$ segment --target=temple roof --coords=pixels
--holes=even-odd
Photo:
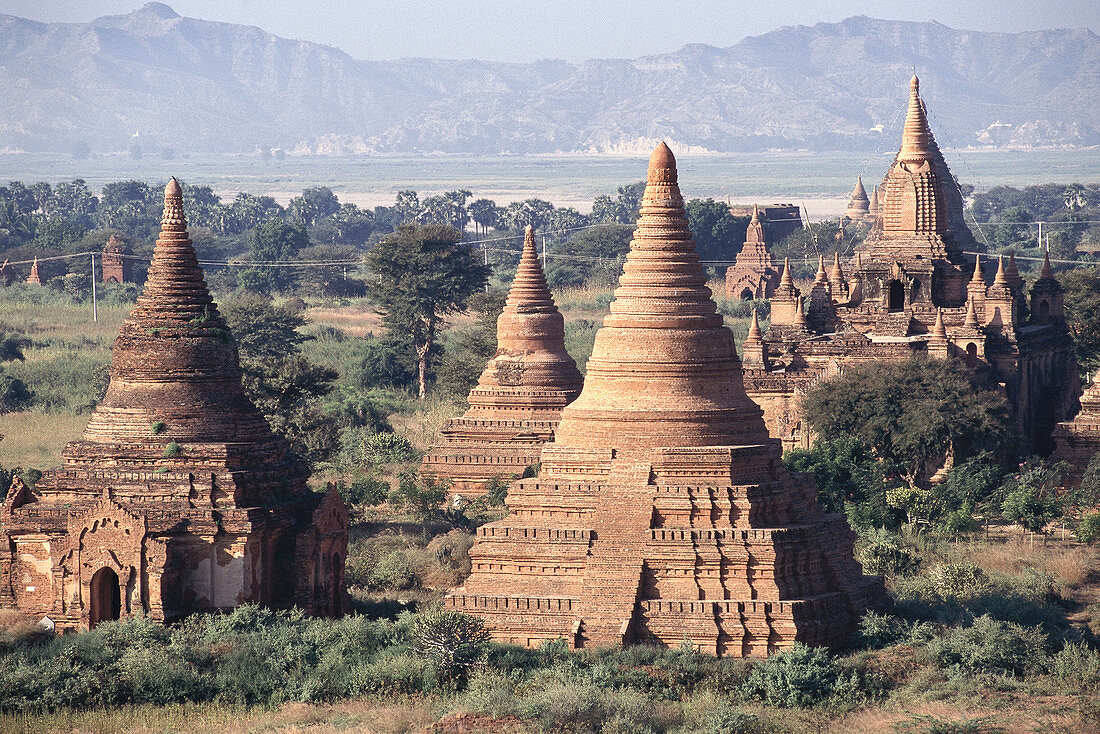
[[[672,151],[662,142],[651,156],[638,224],[615,296],[602,328],[597,333],[581,396],[563,411],[554,444],[586,448],[612,448],[627,452],[665,446],[743,445],[768,441],[760,410],[745,394],[732,333],[726,328],[713,300],[689,230]]]
[[[910,93],[906,117],[903,128],[902,143],[897,157],[899,161],[911,164],[927,160],[931,157],[931,146],[932,134],[929,128],[925,110],[919,94],[919,79],[915,74],[910,81]]]

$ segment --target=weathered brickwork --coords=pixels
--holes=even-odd
[[[851,221],[856,222],[871,221],[871,202],[863,185],[861,176],[858,176],[856,184],[850,196],[850,199],[843,217]]]
[[[563,408],[580,393],[583,378],[564,345],[564,321],[553,300],[537,255],[533,228],[527,226],[520,263],[497,327],[498,347],[468,398],[470,407],[463,416],[448,420],[442,430],[442,440],[423,458],[422,471],[450,481],[453,493],[469,496],[484,494],[486,483],[494,477],[507,481],[538,462],[542,445],[552,437]]]
[[[824,514],[816,503],[813,481],[784,471],[779,442],[768,437],[759,409],[745,394],[733,339],[713,301],[688,228],[671,151],[662,143],[651,157],[639,222],[609,314],[598,332],[580,396],[563,410],[554,441],[542,447],[540,476],[510,486],[507,518],[480,528],[471,554],[473,571],[464,586],[448,595],[446,605],[484,617],[497,640],[532,646],[560,636],[573,648],[649,643],[676,646],[688,637],[697,648],[717,655],[761,656],[800,642],[827,645],[844,644],[863,610],[882,602],[882,579],[864,576],[852,555],[853,535],[843,517]]]
[[[806,390],[818,381],[861,362],[903,361],[916,353],[961,360],[1001,386],[1013,406],[1015,429],[1027,449],[1046,454],[1053,448],[1051,432],[1055,424],[1073,414],[1079,389],[1071,339],[1063,316],[1061,288],[1047,263],[1029,294],[1012,258],[999,260],[992,284],[984,280],[980,258],[964,254],[976,245],[963,217],[962,197],[929,128],[917,78],[913,76],[901,148],[867,210],[874,213],[871,231],[845,269],[837,257],[827,273],[822,262],[807,300],[785,266],[771,301],[771,327],[752,347],[754,357],[744,373],[746,392],[762,407],[769,432],[787,448],[808,447],[812,439],[802,420],[801,401]]]
[[[758,206],[754,205],[746,235],[746,239],[734,265],[728,268],[726,274],[726,294],[728,298],[739,298],[745,300],[771,298],[779,282],[779,273],[774,255],[768,249],[763,225],[761,221]]]
[[[1071,422],[1060,422],[1053,431],[1056,448],[1052,460],[1068,462],[1070,470],[1064,482],[1065,486],[1072,487],[1080,485],[1082,478],[1089,463],[1100,450],[1100,382],[1094,381],[1080,397],[1080,410]]]
[[[229,608],[249,601],[277,607],[296,604],[317,615],[344,612],[343,569],[347,551],[347,511],[335,490],[316,495],[306,487],[304,471],[243,392],[236,345],[206,287],[185,224],[180,187],[173,178],[166,189],[163,221],[145,287],[116,341],[108,391],[90,419],[82,438],[65,446],[62,469],[46,472],[31,490],[15,480],[0,510],[0,607],[51,618],[60,628],[88,628],[100,621],[139,614],[165,622],[193,612]]]
[[[102,252],[102,279],[104,283],[123,283],[132,281],[132,260],[128,257],[130,253],[128,249],[117,236],[112,234],[105,245]]]

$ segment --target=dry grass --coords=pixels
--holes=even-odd
[[[1100,568],[1100,555],[1095,548],[1050,538],[1044,540],[1020,532],[1006,536],[1004,542],[977,540],[952,546],[956,554],[986,570],[1012,575],[1018,575],[1031,571],[1051,574],[1059,585],[1067,589],[1076,589],[1088,580],[1095,569]]]
[[[131,306],[98,306],[98,321],[92,322],[90,307],[64,304],[53,304],[37,305],[29,303],[5,303],[1,321],[24,330],[30,338],[37,339],[54,338],[71,339],[78,337],[100,342],[108,346],[112,344]]]
[[[449,398],[434,398],[429,396],[412,413],[391,415],[389,419],[396,433],[405,436],[419,453],[427,452],[439,439],[442,426],[447,419],[462,414],[465,408],[456,400]]]
[[[35,411],[25,411],[0,415],[0,435],[4,436],[0,444],[0,465],[7,467],[18,466],[41,469],[53,467],[60,464],[60,453],[65,444],[80,437],[88,420],[88,416],[65,413],[50,413]]]
[[[0,731],[10,734],[43,734],[47,732],[79,732],[83,734],[141,734],[185,732],[189,734],[243,734],[247,732],[308,732],[312,734],[328,734],[338,732],[361,732],[373,734],[403,734],[419,730],[437,719],[430,704],[422,698],[385,699],[367,699],[347,701],[331,705],[289,704],[273,711],[230,706],[206,705],[138,706],[102,711],[72,711],[30,715],[0,715]]]

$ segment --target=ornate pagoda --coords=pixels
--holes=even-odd
[[[144,289],[116,339],[107,393],[93,413],[81,439],[68,444],[62,454],[64,467],[44,474],[32,489],[15,479],[0,512],[0,607],[49,618],[60,628],[87,628],[106,620],[141,614],[159,621],[171,621],[193,612],[227,609],[250,601],[273,607],[297,605],[314,614],[341,614],[345,607],[343,575],[348,535],[347,511],[337,492],[313,493],[306,485],[306,472],[243,392],[236,345],[207,289],[187,231],[179,184],[172,178],[165,191],[163,221]]]
[[[750,222],[747,228],[746,239],[741,250],[736,258],[735,264],[726,270],[726,294],[728,298],[738,298],[748,300],[770,298],[776,289],[780,277],[775,258],[768,248],[758,206],[754,204]]]
[[[733,337],[718,314],[689,232],[672,153],[663,142],[651,156],[638,225],[608,317],[597,334],[581,395],[563,410],[554,441],[542,447],[540,476],[519,481],[508,490],[508,517],[480,528],[472,552],[473,574],[447,597],[446,605],[483,617],[497,640],[530,646],[561,637],[573,648],[652,643],[676,647],[687,637],[700,650],[726,656],[762,656],[798,642],[821,645],[843,645],[864,609],[883,600],[882,579],[863,575],[852,554],[854,536],[843,517],[821,512],[812,480],[785,472],[778,442],[768,437],[759,409],[744,393]]]

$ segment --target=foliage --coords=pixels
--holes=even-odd
[[[1088,544],[1093,545],[1100,541],[1100,511],[1087,514],[1081,518],[1077,525],[1075,532],[1076,537],[1082,542]]]
[[[375,506],[380,504],[386,500],[391,489],[389,483],[380,477],[369,475],[357,478],[348,483],[341,481],[336,484],[337,490],[346,504],[350,506],[356,506],[360,505]]]
[[[490,506],[494,506],[498,507],[504,505],[510,483],[508,480],[498,475],[493,475],[485,484],[486,498]]]
[[[416,617],[410,628],[414,649],[429,659],[443,677],[450,680],[464,680],[469,671],[479,662],[491,637],[484,623],[480,618],[454,610],[437,608],[422,613]]]
[[[1008,434],[1008,404],[1003,396],[979,383],[972,373],[956,363],[934,359],[914,358],[904,363],[872,363],[853,367],[811,389],[803,403],[807,419],[816,434],[824,436],[852,436],[874,451],[876,456],[900,467],[911,483],[927,478],[950,456],[959,461],[984,451],[1003,451]]]
[[[444,392],[464,398],[475,385],[488,360],[495,354],[497,347],[497,320],[504,308],[505,296],[503,292],[494,291],[489,293],[478,292],[469,298],[466,311],[477,313],[477,318],[471,326],[455,331],[448,342],[437,372],[436,387]]]
[[[895,726],[896,731],[906,734],[1005,734],[1006,730],[1002,727],[994,723],[994,719],[984,717],[950,720],[927,714],[917,714]]]
[[[896,519],[890,515],[886,502],[886,490],[897,483],[891,465],[878,459],[869,447],[854,437],[842,435],[836,438],[817,440],[810,449],[794,449],[783,455],[784,464],[790,471],[810,473],[818,486],[818,502],[826,512],[846,513],[854,527],[894,527]]]
[[[1061,480],[1065,473],[1065,466],[1058,464],[1052,466],[1041,462],[1030,462],[1022,467],[1023,470],[1007,479],[1002,490],[1004,497],[1001,504],[1001,512],[1005,519],[1019,524],[1032,532],[1039,532],[1048,524],[1063,514],[1063,500],[1060,494]]]
[[[865,573],[897,576],[915,573],[920,567],[922,560],[912,547],[905,543],[900,536],[883,529],[868,529],[862,532],[857,550],[857,558],[862,565]]]
[[[858,672],[843,670],[832,655],[824,649],[808,647],[796,642],[791,648],[774,654],[753,667],[741,690],[747,697],[758,698],[770,705],[789,707],[808,707],[838,694],[858,698],[861,694],[861,682]]]
[[[1067,324],[1074,341],[1074,353],[1083,378],[1097,372],[1100,367],[1100,269],[1093,267],[1080,267],[1060,274],[1059,279],[1064,291],[1064,305]]]
[[[418,393],[422,399],[427,393],[429,356],[444,318],[462,309],[470,296],[485,285],[490,269],[481,263],[479,255],[467,244],[461,241],[461,233],[449,227],[434,225],[403,226],[395,233],[381,240],[368,254],[368,268],[379,280],[374,290],[390,336],[408,338],[417,357],[418,373]]]
[[[444,481],[440,481],[431,475],[409,474],[401,478],[397,489],[392,492],[389,498],[390,503],[398,507],[407,506],[411,508],[421,522],[425,522],[439,512],[441,505],[445,502],[450,486]]]
[[[749,218],[732,216],[726,204],[709,199],[690,199],[685,206],[689,226],[700,260],[706,261],[711,260],[723,261],[732,260],[736,255],[745,239]]]
[[[417,458],[417,454],[409,441],[406,437],[392,433],[376,433],[366,437],[362,444],[362,455],[365,462],[376,466],[384,464],[409,462]]]
[[[1011,675],[1022,675],[1040,671],[1045,667],[1047,638],[1041,629],[998,620],[983,614],[975,620],[973,625],[952,630],[932,642],[929,652],[941,667],[974,673],[990,672]]]
[[[309,244],[308,235],[305,225],[299,222],[290,222],[273,218],[264,222],[253,230],[249,237],[249,256],[251,261],[265,263],[290,261]],[[243,270],[238,274],[238,280],[245,289],[260,293],[269,293],[276,290],[285,290],[293,283],[293,275],[289,268],[256,267]]]
[[[594,226],[573,233],[563,242],[552,246],[552,253],[563,257],[550,257],[545,271],[551,287],[578,286],[587,283],[614,283],[619,275],[635,229],[632,224],[606,224],[601,226]]]

